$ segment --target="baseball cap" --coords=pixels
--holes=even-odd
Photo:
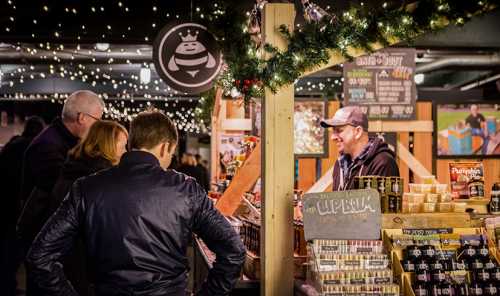
[[[325,119],[320,122],[320,125],[324,128],[340,126],[348,125],[357,126],[362,126],[363,130],[368,131],[368,120],[367,116],[363,113],[359,107],[355,106],[347,106],[336,111],[333,117],[329,119]]]

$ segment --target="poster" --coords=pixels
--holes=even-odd
[[[297,157],[322,157],[328,153],[327,147],[328,137],[325,129],[321,127],[319,123],[322,119],[327,117],[326,110],[326,101],[319,98],[296,98],[294,105],[294,152]],[[252,99],[250,104],[252,123],[252,135],[261,137],[262,113],[262,105],[260,99]]]
[[[450,181],[452,197],[455,199],[484,198],[484,191],[483,166],[481,162],[459,162],[455,163],[449,163]]]
[[[224,173],[232,175],[236,172],[237,165],[240,155],[242,155],[244,135],[242,134],[221,134],[220,137],[219,155],[220,159],[221,171]]]
[[[478,155],[496,157],[500,156],[500,105],[494,104],[456,103],[458,104],[437,104],[436,108],[437,152],[437,157],[459,157],[476,156]]]
[[[326,118],[325,105],[325,101],[305,100],[296,100],[294,106],[294,153],[298,156],[306,156],[310,157],[315,156],[323,156],[326,152],[326,129],[322,128],[319,123],[324,118]]]
[[[414,80],[415,62],[416,49],[408,48],[388,48],[376,52],[372,54],[355,58],[353,62],[344,64],[343,72],[344,74],[344,100],[347,105],[358,105],[367,115],[370,120],[411,120],[415,119],[416,113],[416,88]]]

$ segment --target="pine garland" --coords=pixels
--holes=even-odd
[[[291,84],[306,71],[329,61],[331,51],[338,52],[351,61],[353,57],[348,54],[349,48],[362,49],[372,53],[370,44],[379,43],[387,47],[391,38],[409,42],[422,33],[434,32],[450,24],[461,26],[475,16],[485,14],[500,4],[500,0],[464,1],[442,0],[421,0],[411,4],[403,3],[385,3],[377,8],[359,5],[353,6],[341,15],[326,15],[318,22],[309,22],[291,32],[284,26],[280,27],[280,31],[289,43],[287,51],[281,51],[267,44],[262,48],[273,56],[266,61],[256,51],[256,46],[252,40],[251,35],[246,29],[248,20],[244,12],[227,2],[221,5],[218,13],[208,18],[207,27],[216,37],[219,42],[227,67],[219,77],[215,84],[224,90],[225,95],[230,95],[232,90],[246,99],[263,96],[265,87],[275,92],[282,86]],[[207,104],[210,100],[205,100],[199,109],[207,109],[203,113],[209,113],[212,107]]]

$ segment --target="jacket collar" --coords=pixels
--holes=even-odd
[[[74,146],[78,143],[79,139],[79,138],[73,135],[67,128],[60,117],[57,117],[52,123],[52,124],[60,133],[66,142],[70,144],[70,146]]]
[[[127,152],[121,157],[119,165],[122,166],[127,166],[139,164],[148,164],[156,166],[160,166],[160,163],[158,159],[152,154],[148,152],[136,150],[132,150],[134,151]]]

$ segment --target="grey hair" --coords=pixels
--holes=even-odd
[[[104,111],[105,106],[103,100],[95,93],[91,91],[85,90],[80,90],[71,94],[65,101],[62,111],[62,119],[66,121],[74,121],[78,118],[78,113],[83,113],[92,114],[97,107]]]

